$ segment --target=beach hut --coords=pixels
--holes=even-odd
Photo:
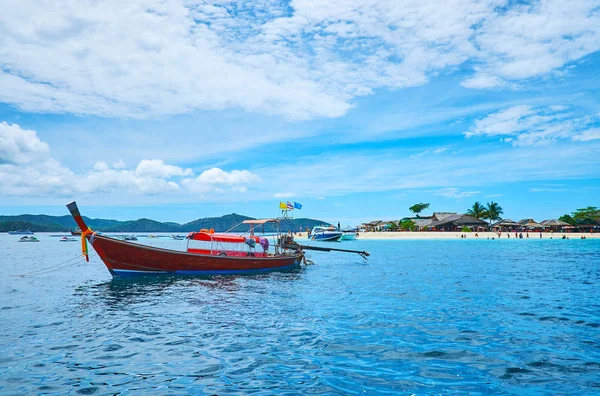
[[[521,227],[519,223],[514,221],[510,219],[503,219],[493,224],[491,228],[504,231],[509,231],[517,229]]]
[[[380,220],[376,220],[367,223],[363,223],[363,225],[366,231],[376,231],[380,230],[381,227],[384,222]]]
[[[464,214],[456,214],[446,217],[440,221],[433,221],[431,227],[438,231],[461,231],[465,226],[470,228],[472,230],[478,230],[487,228],[487,223],[484,221],[472,216]]]
[[[547,229],[549,229],[553,231],[558,231],[562,229],[563,227],[570,226],[570,224],[560,220],[554,219],[550,219],[552,220],[545,220],[540,223]]]
[[[544,225],[541,224],[530,218],[531,219],[525,219],[521,220],[518,222],[520,225],[522,229],[533,230],[540,230],[544,228]]]

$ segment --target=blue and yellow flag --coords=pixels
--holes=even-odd
[[[294,208],[297,209],[301,209],[302,207],[302,205],[300,203],[296,202],[294,202]]]

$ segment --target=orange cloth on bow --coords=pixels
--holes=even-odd
[[[82,232],[81,236],[82,250],[82,254],[86,259],[87,262],[89,262],[88,248],[87,245],[87,235],[93,234],[94,233],[88,226],[87,230],[83,231]]]

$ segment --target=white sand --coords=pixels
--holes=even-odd
[[[460,240],[463,233],[467,239],[481,239],[494,238],[498,239],[498,234],[493,232],[481,232],[477,233],[473,232],[468,233],[454,232],[414,232],[407,231],[403,232],[360,232],[357,239],[363,240],[377,240],[400,239],[406,240],[423,239],[455,239]],[[584,236],[588,239],[595,239],[600,238],[600,233],[578,233],[542,232],[542,239],[561,239],[563,234],[570,239],[580,239]],[[523,239],[540,239],[540,232],[529,232],[529,238],[527,238],[527,233],[523,231]],[[296,234],[296,238],[307,238],[307,233],[305,232],[300,235]],[[500,239],[507,239],[507,232],[502,232]],[[510,239],[515,239],[515,234],[513,231],[510,235]],[[475,234],[479,235],[476,238]]]

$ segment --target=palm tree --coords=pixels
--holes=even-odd
[[[487,208],[485,209],[486,213],[486,218],[490,220],[490,226],[494,220],[495,221],[502,218],[499,216],[504,213],[503,212],[503,211],[499,204],[492,201],[493,202],[487,203]]]
[[[473,204],[472,208],[467,211],[467,214],[477,218],[479,219],[486,218],[486,210],[484,206],[479,202],[478,201]]]

